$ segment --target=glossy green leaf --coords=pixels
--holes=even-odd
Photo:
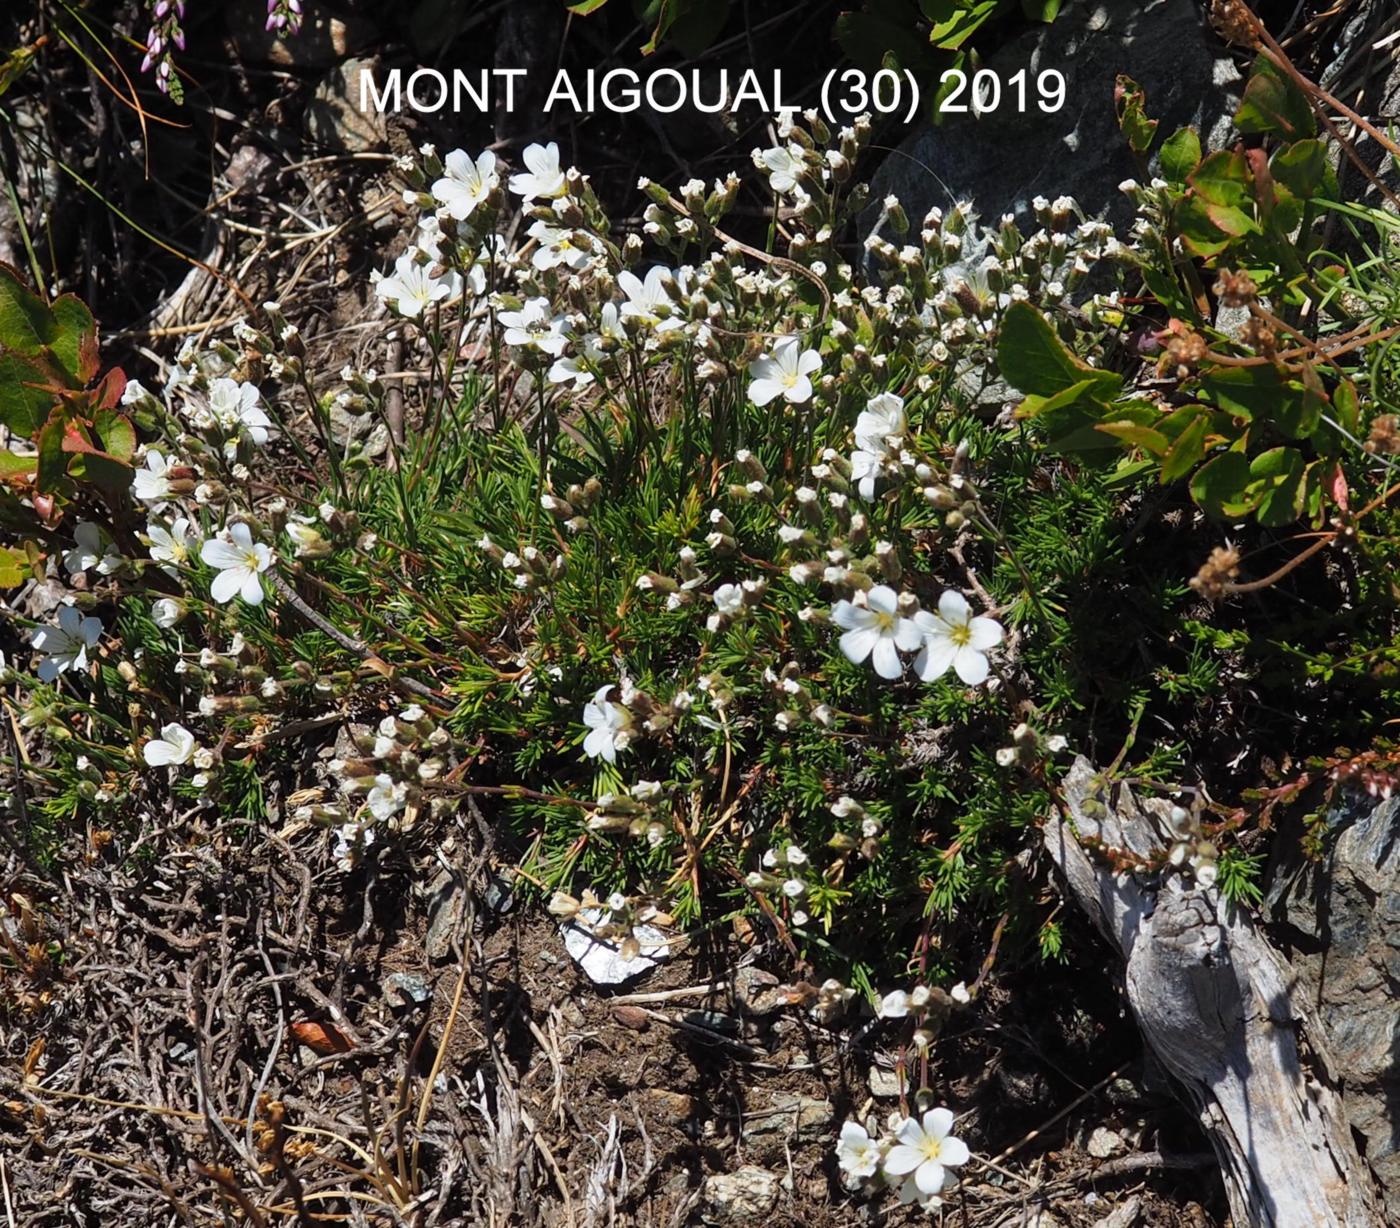
[[[1163,461],[1161,480],[1164,484],[1183,478],[1194,468],[1204,455],[1204,446],[1210,416],[1204,412],[1198,412],[1190,419],[1171,444]]]
[[[33,456],[20,456],[7,449],[0,448],[0,481],[27,481],[37,469],[37,458]]]
[[[1159,431],[1151,427],[1125,419],[1116,419],[1096,424],[1095,429],[1120,440],[1134,448],[1140,449],[1159,459],[1165,455],[1170,445],[1168,439]]]
[[[73,387],[85,387],[95,375],[99,366],[97,326],[95,319],[86,305],[73,294],[64,294],[54,301],[51,307],[55,324],[55,335],[50,347],[63,371],[68,375]]]
[[[1235,117],[1235,125],[1242,133],[1274,135],[1286,140],[1294,140],[1315,136],[1317,129],[1316,118],[1308,98],[1272,60],[1267,53],[1261,53],[1256,59]]]
[[[1042,314],[1026,302],[1015,302],[1006,310],[997,344],[997,360],[1002,376],[1021,393],[1042,397],[1051,397],[1081,383],[1088,383],[1099,400],[1107,402],[1121,390],[1122,377],[1092,367],[1071,353]]]
[[[9,350],[25,356],[34,357],[39,355],[54,341],[57,329],[52,312],[44,301],[27,286],[17,271],[10,265],[0,262],[0,349]]]
[[[1219,151],[1206,156],[1188,177],[1188,181],[1197,196],[1212,204],[1242,209],[1250,207],[1252,199],[1252,181],[1247,162],[1242,154],[1230,151]]]
[[[135,452],[137,441],[135,430],[129,420],[121,414],[109,409],[98,410],[93,420],[94,429],[102,445],[103,450],[115,459],[129,464]]]
[[[23,550],[13,547],[5,546],[0,548],[0,588],[7,589],[16,587],[29,578],[31,571],[29,558]]]
[[[1163,176],[1170,182],[1177,185],[1184,185],[1201,161],[1202,153],[1200,140],[1194,128],[1183,127],[1166,140],[1161,147],[1160,159]]]
[[[53,373],[46,368],[41,358],[28,358],[16,352],[0,350],[0,421],[16,435],[31,439],[47,419],[54,402],[53,392],[44,390],[53,381]]]
[[[1264,452],[1253,460],[1249,467],[1251,479],[1248,489],[1249,496],[1256,505],[1256,514],[1260,523],[1268,527],[1277,527],[1294,522],[1301,513],[1305,465],[1302,457],[1294,448],[1278,447]]]
[[[1311,436],[1317,429],[1328,400],[1318,377],[1309,368],[1305,368],[1302,381],[1290,380],[1285,386],[1285,395],[1280,399],[1275,414],[1275,420],[1281,431],[1290,438],[1301,439]]]
[[[1251,479],[1249,463],[1240,452],[1232,450],[1217,455],[1200,467],[1191,479],[1190,491],[1197,504],[1210,514],[1221,517],[1234,517],[1247,514],[1254,506],[1246,492]]]
[[[1325,191],[1328,162],[1326,148],[1320,140],[1314,138],[1295,142],[1278,150],[1270,161],[1270,172],[1275,180],[1299,198],[1308,199]]]
[[[1227,413],[1246,420],[1269,421],[1286,393],[1285,382],[1274,366],[1262,365],[1216,368],[1202,374],[1200,382],[1205,396]]]

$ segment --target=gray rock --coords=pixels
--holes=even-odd
[[[1159,139],[1188,124],[1197,127],[1206,146],[1219,148],[1228,138],[1240,75],[1219,40],[1202,24],[1199,6],[1179,0],[1076,0],[1051,25],[1035,27],[1002,48],[984,64],[1004,83],[1024,67],[1031,83],[1026,114],[1007,107],[980,116],[947,114],[938,128],[924,124],[909,135],[875,175],[866,226],[876,226],[880,201],[891,191],[900,198],[914,228],[931,206],[947,207],[958,200],[972,200],[984,220],[993,222],[1006,212],[1025,216],[1034,197],[1074,196],[1087,213],[1126,226],[1133,210],[1116,185],[1138,173],[1117,124],[1113,94],[1116,75],[1126,73],[1146,89],[1148,115],[1160,120]],[[1053,68],[1065,74],[1066,106],[1051,115],[1038,111],[1033,86],[1037,74]]]
[[[787,1000],[779,978],[768,972],[747,964],[736,971],[734,979],[734,996],[737,1004],[745,1014],[753,1016],[765,1016],[773,1013],[785,1005]]]
[[[234,151],[224,172],[224,177],[237,196],[255,196],[269,187],[276,175],[276,163],[266,152],[252,144],[243,144]]]
[[[467,887],[461,874],[455,871],[443,870],[433,881],[429,888],[431,894],[428,906],[428,929],[425,940],[426,953],[431,962],[445,959],[453,953],[453,940],[460,935],[467,907]]]
[[[394,972],[385,977],[382,985],[386,999],[393,1010],[400,1011],[423,1006],[431,999],[431,988],[423,978],[415,974],[406,972]]]
[[[1106,1159],[1126,1152],[1128,1148],[1122,1135],[1104,1126],[1099,1126],[1094,1128],[1086,1144],[1086,1149],[1091,1158]]]
[[[1281,923],[1278,938],[1290,946],[1289,959],[1299,978],[1298,993],[1318,1008],[1352,1130],[1363,1142],[1362,1150],[1383,1194],[1388,1222],[1400,1223],[1400,1014],[1395,987],[1400,981],[1400,797],[1379,803],[1367,797],[1329,812],[1327,821],[1339,834],[1330,856],[1320,864],[1283,862],[1274,868],[1268,901],[1273,919]],[[1280,844],[1297,847],[1285,834]]]
[[[776,1158],[784,1155],[786,1147],[823,1140],[832,1130],[835,1112],[831,1102],[790,1092],[776,1092],[768,1099],[747,1112],[741,1128],[741,1139],[761,1158]]]
[[[707,1178],[702,1189],[701,1216],[705,1223],[716,1226],[749,1225],[754,1219],[771,1215],[777,1208],[782,1192],[781,1178],[771,1171],[746,1165],[731,1174],[716,1174]]]
[[[514,887],[515,877],[512,871],[507,870],[502,872],[489,872],[481,894],[483,904],[494,915],[503,916],[512,911],[516,902]]]
[[[624,958],[618,942],[596,936],[590,928],[603,920],[601,910],[585,909],[580,912],[578,921],[571,921],[561,925],[560,930],[567,952],[584,973],[597,985],[620,985],[653,970],[669,957],[669,949],[664,934],[653,926],[643,924],[634,927],[633,933],[640,943],[640,952],[632,958]]]
[[[332,439],[350,454],[358,452],[371,459],[376,459],[388,452],[389,438],[387,428],[373,413],[353,414],[333,400],[329,415]]]
[[[351,58],[333,68],[318,84],[305,112],[306,133],[314,143],[332,152],[353,153],[382,149],[387,145],[388,136],[386,115],[372,108],[360,110],[361,74],[369,73],[373,79],[377,64],[373,59]]]
[[[898,1070],[885,1068],[877,1065],[871,1067],[867,1080],[870,1093],[877,1098],[897,1098],[902,1092],[910,1089],[907,1071],[902,1077]]]

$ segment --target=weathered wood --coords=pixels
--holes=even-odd
[[[1319,1022],[1292,990],[1292,972],[1245,911],[1228,906],[1215,889],[1200,889],[1178,874],[1149,877],[1117,872],[1085,851],[1082,837],[1147,858],[1170,842],[1166,801],[1136,799],[1125,786],[1110,790],[1088,762],[1080,757],[1067,776],[1064,791],[1071,821],[1056,817],[1045,825],[1043,843],[1076,901],[1126,960],[1126,995],[1149,1047],[1173,1076],[1212,1141],[1220,1161],[1235,1224],[1271,1228],[1384,1228],[1373,1180],[1352,1139]]]

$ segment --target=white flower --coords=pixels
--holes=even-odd
[[[557,358],[547,372],[548,382],[557,384],[572,381],[576,389],[580,389],[595,381],[594,368],[603,361],[605,355],[599,344],[599,337],[594,334],[588,334],[581,340],[579,357],[564,356]]]
[[[712,596],[717,612],[728,617],[738,616],[744,608],[743,591],[740,585],[734,584],[725,584],[718,587]]]
[[[138,379],[129,379],[124,387],[121,397],[121,404],[128,407],[138,404],[151,396],[151,394]]]
[[[147,764],[153,767],[184,765],[190,761],[195,751],[195,739],[187,729],[178,723],[170,723],[162,727],[159,738],[149,740],[143,747],[143,756]]]
[[[532,144],[523,149],[522,158],[527,168],[527,172],[511,175],[508,184],[510,191],[522,196],[528,201],[538,198],[555,198],[563,195],[566,189],[566,178],[560,167],[558,143],[550,142],[546,145]]]
[[[498,318],[504,330],[504,339],[507,344],[529,350],[539,350],[558,359],[568,345],[563,330],[563,318],[551,316],[549,300],[541,296],[526,300],[520,311],[500,312]]]
[[[911,620],[898,613],[896,593],[888,586],[876,585],[858,598],[863,604],[841,599],[832,609],[831,620],[845,631],[839,642],[841,650],[850,661],[859,664],[869,658],[878,675],[889,680],[898,678],[904,668],[898,650],[915,651],[924,641],[918,626]]]
[[[152,611],[152,617],[158,627],[166,629],[174,626],[183,619],[187,611],[183,602],[173,598],[165,597],[156,600],[153,604]]]
[[[919,1193],[926,1196],[936,1195],[945,1185],[949,1175],[946,1170],[964,1164],[970,1157],[970,1151],[962,1141],[952,1136],[953,1114],[947,1108],[935,1108],[924,1113],[921,1120],[910,1118],[904,1120],[895,1131],[898,1141],[884,1158],[884,1171],[889,1177],[911,1177]]]
[[[37,667],[37,674],[44,682],[52,682],[63,672],[70,670],[84,670],[88,663],[88,650],[95,647],[102,633],[102,623],[95,617],[83,618],[76,606],[63,605],[57,613],[58,626],[39,627],[32,632],[31,641],[33,648],[46,654]]]
[[[878,1144],[871,1139],[865,1128],[855,1122],[847,1121],[842,1125],[836,1150],[840,1169],[851,1176],[862,1179],[874,1176],[879,1166],[880,1152]]]
[[[375,783],[367,796],[366,803],[372,814],[377,820],[385,821],[404,808],[407,797],[407,785],[401,782],[394,782],[389,775],[381,773],[375,776]]]
[[[428,267],[415,261],[412,253],[405,253],[396,260],[394,275],[379,279],[375,286],[376,295],[394,304],[399,313],[407,318],[417,318],[432,304],[455,297],[461,293],[461,277],[455,270],[448,270],[442,278],[436,279],[430,275]]]
[[[658,332],[670,331],[681,326],[681,321],[672,315],[675,305],[667,289],[668,271],[661,266],[653,266],[647,273],[644,281],[628,270],[618,274],[618,285],[626,297],[619,314],[623,320],[633,320]]]
[[[901,441],[907,430],[907,422],[901,397],[891,393],[882,393],[870,399],[865,410],[857,417],[854,433],[857,448],[884,459],[898,453]]]
[[[971,1002],[971,994],[967,987],[965,982],[959,981],[950,991],[950,997],[956,1002],[962,1005],[965,1005]]]
[[[937,1194],[926,1194],[918,1188],[915,1177],[911,1175],[903,1181],[896,1192],[898,1202],[902,1205],[915,1205],[931,1215],[943,1205],[943,1199]]]
[[[182,516],[175,519],[169,530],[154,522],[148,523],[145,536],[149,544],[150,557],[159,563],[172,565],[163,568],[173,574],[174,567],[185,564],[196,546],[200,543],[198,528],[187,518]]]
[[[919,610],[913,618],[924,638],[923,647],[914,663],[915,671],[923,681],[930,682],[942,676],[951,666],[966,685],[975,686],[986,680],[989,672],[987,653],[1002,641],[1003,629],[996,620],[985,617],[972,617],[968,603],[962,595],[950,590],[943,593],[939,600],[937,614]]]
[[[907,992],[902,990],[896,990],[885,995],[880,1004],[877,1013],[879,1018],[886,1019],[898,1019],[907,1017],[911,1008],[910,998]]]
[[[169,465],[162,453],[154,449],[148,449],[145,458],[145,468],[135,470],[132,486],[132,494],[139,500],[159,506],[171,497],[170,479],[168,475]]]
[[[588,238],[570,229],[554,227],[541,219],[536,221],[529,227],[527,234],[539,244],[531,257],[532,266],[539,270],[545,271],[562,265],[572,270],[581,270],[589,265],[593,257],[592,245]]]
[[[780,395],[789,403],[801,403],[810,399],[814,391],[810,376],[821,369],[821,359],[816,350],[801,350],[798,337],[785,337],[777,342],[772,353],[761,355],[750,364],[748,371],[752,379],[749,389],[750,400],[756,405],[763,407]]]
[[[496,161],[494,153],[488,150],[481,153],[475,162],[460,148],[448,153],[444,161],[445,176],[436,180],[431,186],[432,194],[454,220],[466,220],[497,186],[499,179],[495,169]]]
[[[613,686],[605,685],[598,689],[592,701],[585,705],[582,720],[589,730],[583,744],[584,753],[591,758],[602,758],[609,763],[615,763],[617,751],[625,748],[630,741],[633,719],[630,710],[607,698]]]
[[[216,378],[210,384],[208,396],[209,407],[221,429],[228,434],[243,434],[258,446],[267,442],[270,419],[258,405],[259,391],[254,384],[226,378]]]
[[[64,554],[63,563],[70,575],[75,575],[95,567],[100,575],[109,575],[122,563],[122,558],[97,524],[81,520],[74,528],[75,547]]]
[[[876,479],[880,476],[885,462],[879,454],[857,449],[850,455],[851,479],[856,485],[859,493],[863,499],[870,502],[874,499]]]
[[[264,595],[259,576],[272,565],[272,552],[266,544],[253,542],[248,524],[236,523],[226,531],[227,537],[211,538],[202,544],[200,556],[204,563],[219,570],[211,585],[211,596],[220,604],[227,603],[237,595],[250,605],[261,604]]]
[[[805,152],[800,145],[790,144],[785,147],[775,147],[761,151],[756,159],[768,173],[770,187],[779,194],[792,192],[806,168],[804,157]]]

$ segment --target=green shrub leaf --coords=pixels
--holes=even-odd
[[[1316,118],[1308,99],[1286,74],[1264,53],[1255,60],[1234,124],[1242,133],[1273,135],[1289,140],[1312,137],[1317,131]]]
[[[1070,352],[1041,313],[1027,303],[1017,301],[1009,307],[1004,317],[997,345],[997,361],[1003,377],[1022,393],[1042,397],[1051,397],[1084,382],[1092,387],[1096,398],[1101,401],[1110,400],[1121,388],[1121,377],[1089,366]]]
[[[1202,153],[1200,139],[1193,128],[1183,127],[1165,141],[1160,152],[1161,166],[1164,177],[1173,184],[1184,185],[1201,160]]]
[[[31,357],[40,355],[55,339],[57,328],[52,312],[40,297],[29,289],[12,266],[0,262],[0,348]]]

